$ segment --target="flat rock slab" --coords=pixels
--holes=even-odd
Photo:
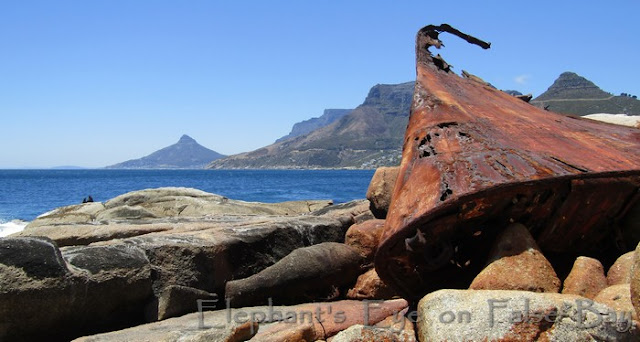
[[[606,306],[579,296],[550,293],[537,293],[525,291],[491,290],[440,290],[424,297],[418,304],[418,336],[420,341],[605,341],[637,341],[640,337],[638,330],[632,323],[630,313],[617,312]]]
[[[232,316],[238,312],[234,311],[220,310],[211,312],[204,312],[202,316],[198,313],[191,314],[180,317],[167,319],[162,321],[138,326],[122,330],[101,334],[83,337],[74,340],[74,342],[126,342],[130,341],[149,342],[159,341],[164,342],[203,342],[208,341],[215,342],[246,341],[258,332],[257,323],[247,321],[235,322],[227,318],[230,312]],[[252,308],[252,310],[266,311],[268,308]]]
[[[116,197],[104,203],[95,202],[69,206],[59,208],[39,216],[26,227],[27,231],[36,227],[87,224],[103,224],[120,221],[133,221],[157,218],[180,217],[201,217],[221,215],[297,215],[318,210],[333,204],[331,200],[292,201],[276,203],[247,202],[229,199],[225,197],[195,189],[188,188],[166,187],[167,188],[148,189],[130,192]]]
[[[400,312],[409,304],[403,300],[394,300],[380,303],[368,303],[357,301],[343,301],[327,303],[314,303],[291,306],[265,306],[234,309],[224,309],[191,314],[117,331],[78,338],[74,342],[159,341],[171,342],[212,341],[285,341],[279,337],[298,336],[314,337],[310,341],[321,339],[334,335],[350,326],[358,324],[373,324],[396,312]],[[208,306],[225,307],[223,302],[207,302]]]

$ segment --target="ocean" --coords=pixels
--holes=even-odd
[[[159,187],[189,187],[243,201],[272,202],[313,199],[332,199],[336,204],[364,198],[374,170],[120,170],[92,169],[90,170],[0,170],[0,237],[22,230],[27,223],[40,215],[58,207],[81,203],[84,198],[90,195],[96,201],[104,201],[131,191]]]

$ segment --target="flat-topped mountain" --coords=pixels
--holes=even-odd
[[[287,135],[275,141],[277,142],[282,141],[299,136],[309,133],[317,129],[327,126],[332,123],[336,121],[349,113],[353,109],[325,109],[323,115],[319,117],[316,117],[296,123],[292,128],[291,132]]]
[[[380,166],[396,165],[400,162],[402,141],[408,120],[413,93],[414,81],[400,84],[380,84],[372,87],[363,104],[331,124],[300,136],[287,139],[254,151],[240,154],[213,161],[207,168],[221,169],[318,168],[376,168]]]
[[[578,115],[584,115],[597,113],[628,114],[640,115],[640,101],[634,98],[627,96],[616,96],[601,89],[592,82],[581,76],[572,72],[564,72],[559,77],[546,91],[536,98],[531,101],[532,104],[558,113]]]
[[[224,156],[199,144],[192,138],[187,135],[183,135],[178,142],[174,144],[159,150],[139,159],[135,159],[109,166],[106,168],[117,169],[201,169],[209,163],[214,160],[224,157]]]

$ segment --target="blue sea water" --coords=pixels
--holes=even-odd
[[[171,186],[196,188],[205,191],[244,201],[273,202],[312,199],[332,199],[336,204],[365,197],[366,191],[374,171],[370,170],[117,170],[93,169],[91,170],[0,170],[0,221],[5,227],[18,224],[15,220],[30,221],[39,215],[58,207],[81,203],[84,197],[91,195],[95,201],[104,201],[125,193],[136,190]]]

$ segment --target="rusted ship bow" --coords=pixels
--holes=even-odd
[[[489,44],[459,31],[448,25],[426,26],[418,32],[416,45],[417,63],[417,76],[410,119],[405,138],[401,168],[375,263],[380,276],[408,298],[416,299],[431,291],[465,279],[484,265],[488,248],[495,234],[512,222],[519,222],[527,226],[543,250],[549,252],[586,251],[616,236],[619,224],[631,206],[640,201],[640,130],[561,115],[540,109],[496,89],[468,73],[458,76],[440,55],[433,56],[427,48],[443,46],[438,36],[444,31],[486,49]]]

